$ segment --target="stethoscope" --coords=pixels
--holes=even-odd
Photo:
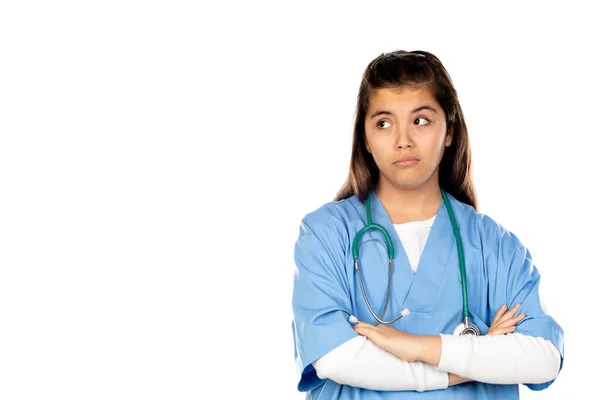
[[[371,208],[371,200],[373,189],[370,189],[367,195],[366,206],[367,225],[362,228],[356,235],[353,242],[352,251],[353,257],[355,261],[355,268],[358,275],[362,293],[369,310],[378,323],[385,324],[391,324],[403,317],[409,315],[409,310],[405,308],[396,318],[388,321],[383,320],[389,303],[390,297],[393,268],[394,249],[391,237],[384,227],[372,221]],[[377,316],[372,307],[365,289],[359,262],[359,254],[358,250],[361,237],[368,231],[373,229],[378,230],[384,235],[387,245],[389,263],[388,282],[387,293],[383,311],[381,317]],[[445,191],[440,188],[445,205],[450,217],[454,234],[456,240],[460,267],[464,321],[457,326],[454,332],[455,335],[472,335],[479,336],[480,332],[476,325],[469,321],[468,297],[466,279],[466,272],[462,242],[451,204]],[[350,322],[356,322],[356,318],[351,315]]]

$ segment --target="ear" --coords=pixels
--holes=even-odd
[[[453,130],[454,129],[450,128],[447,130],[446,141],[445,146],[448,147],[452,144],[453,138]]]
[[[365,138],[365,144],[366,150],[370,153],[368,154],[372,154],[371,151],[368,141]]]

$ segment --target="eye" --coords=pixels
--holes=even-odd
[[[430,123],[431,122],[427,119],[423,117],[419,117],[415,119],[415,122],[419,120],[423,120],[428,122],[425,124],[421,124],[417,123],[417,125],[426,125]]]
[[[385,129],[385,127],[380,125],[383,123],[383,124],[388,123],[389,125],[389,122],[385,120],[381,120],[377,122],[377,127],[383,129]]]

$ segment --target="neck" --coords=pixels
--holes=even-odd
[[[436,215],[442,202],[442,197],[439,184],[436,179],[424,184],[417,188],[399,188],[390,184],[386,184],[380,180],[374,190],[377,196],[394,224],[398,224],[415,221],[420,221],[429,219]]]

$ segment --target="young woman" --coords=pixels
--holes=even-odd
[[[439,59],[426,51],[397,51],[379,56],[366,67],[359,91],[349,177],[335,199],[303,217],[294,253],[296,268],[293,293],[293,332],[299,380],[298,389],[312,399],[518,399],[518,383],[537,391],[550,386],[563,366],[563,330],[543,308],[538,291],[540,276],[528,250],[514,234],[477,209],[477,199],[471,176],[471,156],[466,124],[450,77]]]

